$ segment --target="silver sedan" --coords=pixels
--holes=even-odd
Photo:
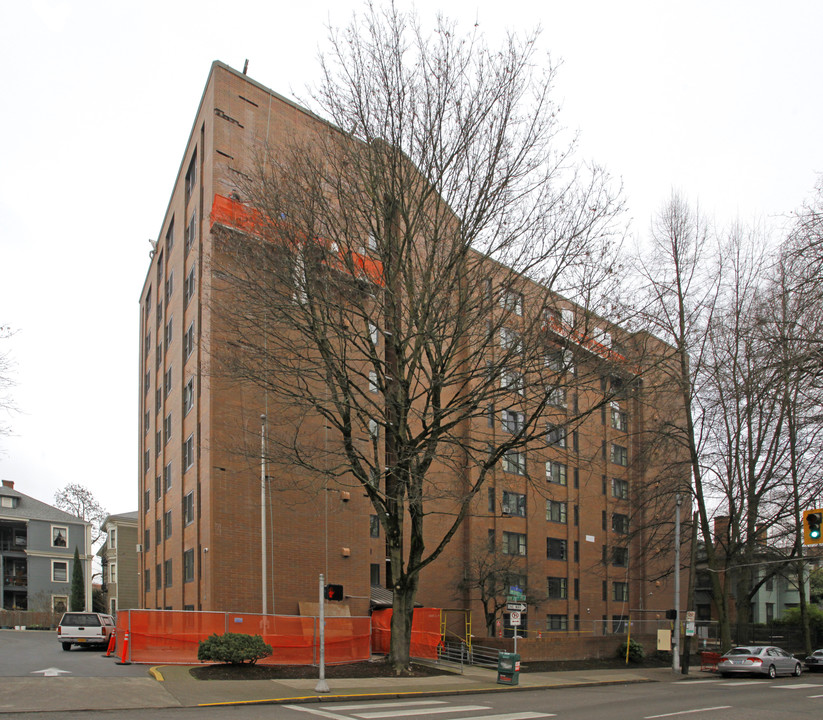
[[[774,679],[778,674],[800,676],[802,672],[802,666],[801,662],[785,651],[777,647],[771,646],[742,646],[733,648],[722,656],[717,666],[717,670],[722,676],[727,677],[733,674],[757,674],[766,675]]]

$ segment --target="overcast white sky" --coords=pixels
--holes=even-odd
[[[176,1],[125,3],[107,1],[17,0],[0,10],[0,273],[0,322],[18,331],[7,347],[16,362],[14,399],[21,412],[12,418],[14,436],[0,439],[0,478],[14,480],[18,490],[48,502],[69,481],[86,485],[111,513],[137,509],[139,295],[149,260],[149,238],[156,238],[211,62],[218,59],[240,70],[248,57],[250,77],[287,96],[304,95],[305,86],[317,78],[317,53],[326,36],[325,25],[347,23],[357,2]],[[823,163],[823,96],[821,92],[823,4],[816,0],[775,2],[562,0],[524,1],[453,0],[446,5],[424,0],[415,5],[425,21],[440,7],[467,30],[477,23],[494,45],[504,29],[525,30],[543,26],[542,43],[562,65],[557,87],[565,124],[580,131],[582,156],[601,162],[623,180],[637,236],[645,235],[652,214],[676,186],[719,223],[778,220],[810,195]]]

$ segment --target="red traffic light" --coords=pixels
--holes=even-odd
[[[324,596],[327,601],[343,601],[343,586],[338,584],[327,584],[324,589]]]

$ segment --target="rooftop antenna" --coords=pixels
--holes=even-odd
[[[243,73],[245,76],[247,73],[249,63],[249,61],[250,60],[246,59],[244,64]]]

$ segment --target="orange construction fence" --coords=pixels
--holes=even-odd
[[[117,638],[116,645],[121,662],[180,664],[196,664],[199,642],[215,633],[220,634],[231,632],[262,636],[264,641],[273,647],[273,655],[258,662],[264,664],[310,665],[319,663],[319,618],[214,612],[148,610],[120,610],[117,617]],[[371,623],[369,617],[325,617],[325,663],[332,664],[369,660],[371,649]],[[127,633],[129,637],[128,643],[124,642]]]
[[[437,649],[441,642],[440,622],[441,616],[441,610],[436,608],[414,608],[413,615],[410,654],[414,658],[437,659]],[[388,654],[390,646],[392,609],[387,609],[373,611],[372,617],[372,652]]]

